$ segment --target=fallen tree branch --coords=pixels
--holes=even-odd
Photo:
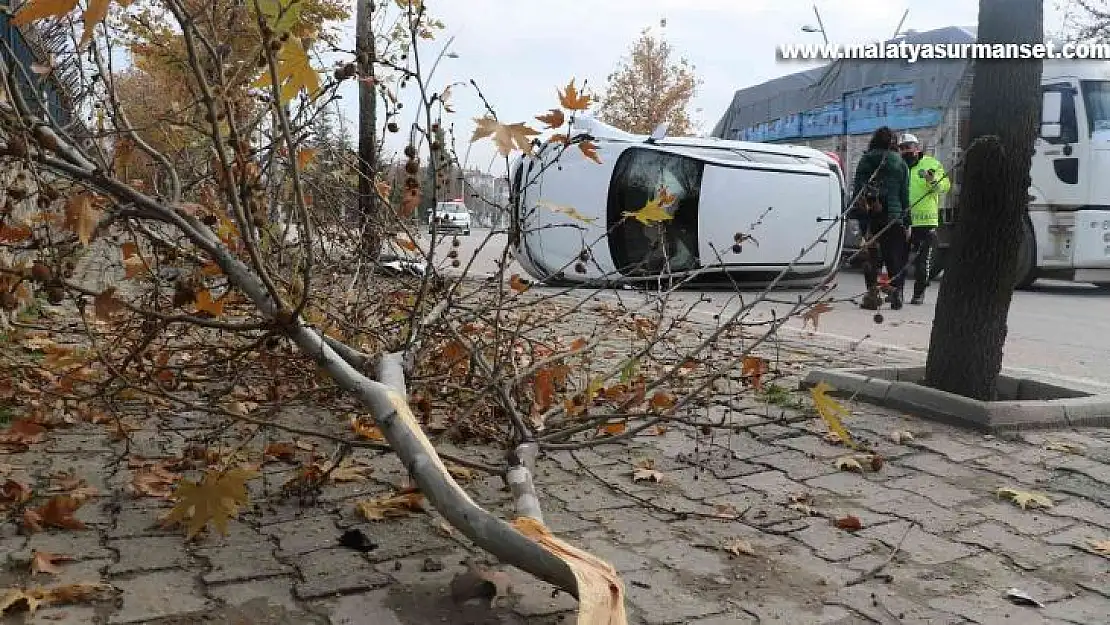
[[[857,577],[847,582],[845,586],[853,586],[864,582],[876,576],[891,563],[900,550],[902,545],[910,532],[916,526],[916,522],[911,522],[899,541],[891,551],[886,560],[862,573]]]

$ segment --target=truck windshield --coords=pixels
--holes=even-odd
[[[1110,81],[1098,80],[1082,81],[1082,89],[1086,111],[1091,132],[1110,130]]]

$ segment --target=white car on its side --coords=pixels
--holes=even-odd
[[[430,235],[434,229],[441,233],[450,231],[460,232],[464,235],[470,235],[472,217],[463,200],[459,199],[451,201],[442,201],[438,203],[429,215],[428,230]]]

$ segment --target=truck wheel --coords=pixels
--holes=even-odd
[[[1038,279],[1036,263],[1036,242],[1031,223],[1027,217],[1022,220],[1022,238],[1020,242],[1017,270],[1017,281],[1014,289],[1022,290],[1028,288]]]

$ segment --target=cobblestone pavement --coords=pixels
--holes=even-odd
[[[849,426],[855,435],[871,440],[887,462],[877,471],[860,474],[838,470],[833,461],[846,450],[825,441],[820,420],[789,406],[795,401],[787,394],[768,404],[746,399],[702,409],[728,418],[735,428],[710,434],[676,427],[629,445],[556,452],[542,458],[536,475],[547,523],[556,533],[614,563],[625,582],[631,622],[658,624],[1043,623],[1110,624],[1110,559],[1093,553],[1090,541],[1110,538],[1110,430],[1092,430],[985,437],[849,401]],[[370,479],[327,487],[316,506],[281,500],[273,495],[292,475],[293,467],[267,463],[263,478],[249,482],[254,506],[231,524],[229,536],[207,535],[186,546],[180,531],[155,527],[166,504],[127,492],[133,477],[123,453],[151,459],[181,456],[200,426],[187,415],[172,415],[141,424],[128,443],[111,439],[102,425],[57,430],[27,452],[5,455],[9,478],[42,488],[61,471],[84,479],[101,493],[77,511],[87,529],[18,533],[14,522],[3,525],[0,546],[7,562],[2,587],[102,581],[118,589],[108,602],[41,608],[29,622],[72,624],[82,623],[403,625],[574,622],[574,601],[514,569],[506,570],[511,586],[489,606],[452,604],[449,584],[468,559],[485,557],[432,513],[362,523],[352,510],[355,501],[405,484],[405,474],[395,457],[358,452],[373,472]],[[889,357],[788,342],[779,349],[800,376],[806,366],[891,363]],[[512,516],[510,496],[498,477],[465,483],[475,500],[506,519]],[[1055,504],[1047,510],[1024,509],[995,495],[1001,486],[1046,493]],[[34,551],[71,555],[58,576],[28,576]],[[340,534],[357,527],[377,546],[364,553],[339,544]],[[649,458],[663,481],[632,481],[633,466]],[[1005,596],[1014,587],[1042,602],[1043,607],[1016,605]],[[862,527],[854,532],[836,528],[830,519],[856,515]],[[915,440],[898,444],[889,437],[894,431],[910,431]],[[713,517],[735,513],[739,521]]]

